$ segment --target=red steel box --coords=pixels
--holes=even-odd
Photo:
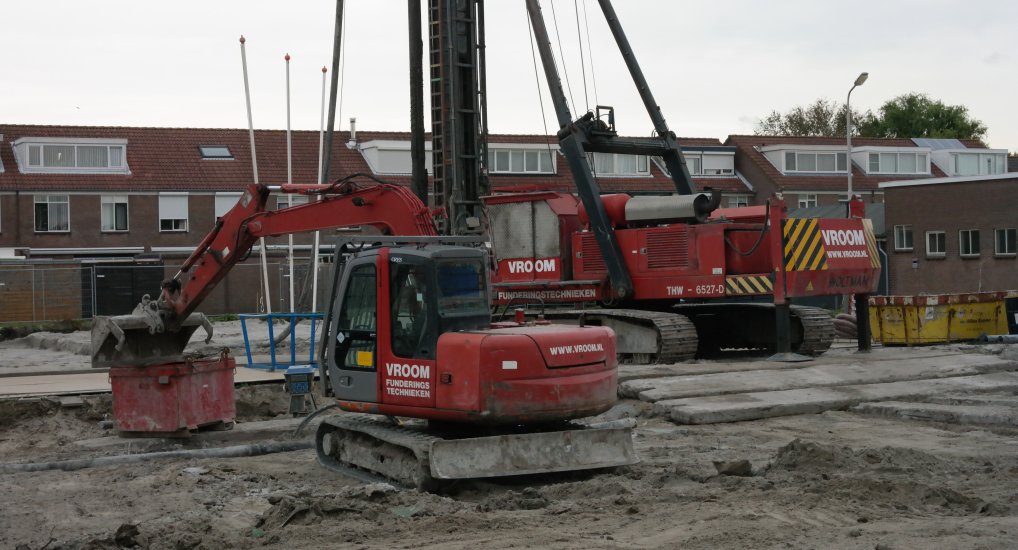
[[[113,411],[118,431],[163,434],[186,431],[213,424],[231,425],[235,417],[234,382],[235,360],[225,353],[215,359],[188,359],[183,362],[140,367],[113,367],[109,372],[113,394]]]

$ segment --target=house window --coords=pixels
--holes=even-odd
[[[944,257],[946,253],[946,234],[942,231],[930,231],[926,233],[926,257]]]
[[[276,202],[277,209],[282,209],[303,204],[307,204],[309,197],[305,195],[282,194],[278,196]]]
[[[686,162],[690,175],[702,175],[702,161],[701,157],[685,157]]]
[[[29,170],[60,172],[82,170],[120,171],[126,168],[124,164],[124,145],[107,145],[103,144],[89,145],[61,144],[27,144],[28,153],[27,166]]]
[[[816,207],[818,204],[818,199],[817,194],[799,194],[798,197],[798,208],[807,208]]]
[[[234,158],[232,153],[228,146],[222,145],[202,145],[198,147],[202,158],[208,160],[233,160]]]
[[[159,228],[161,232],[186,232],[188,229],[188,198],[187,194],[160,194],[159,199]]]
[[[643,155],[633,155],[613,153],[592,153],[591,162],[596,176],[644,176],[649,175],[649,164],[648,157]]]
[[[125,195],[103,195],[101,198],[101,231],[105,232],[128,231],[128,197]]]
[[[868,173],[875,173],[900,174],[921,174],[929,172],[927,165],[928,155],[925,153],[870,153],[868,157]]]
[[[980,254],[979,230],[975,229],[959,230],[959,254],[963,257],[972,257],[979,256]]]
[[[236,205],[242,194],[240,193],[216,193],[214,201],[214,208],[215,218],[217,221]]]
[[[913,250],[913,234],[912,225],[894,225],[894,242],[895,250],[904,251],[909,251]]]
[[[1015,228],[1008,228],[1004,229],[994,229],[995,243],[995,256],[1015,256],[1018,251],[1016,247],[1016,236],[1018,236],[1018,230]]]
[[[829,172],[833,173],[838,172],[846,172],[847,162],[847,157],[846,153],[839,153],[791,152],[785,152],[785,172],[798,172],[821,173]]]
[[[37,195],[34,200],[35,212],[35,232],[69,232],[69,195]]]
[[[986,175],[1000,174],[1006,172],[1006,159],[1004,154],[978,153],[957,153],[954,155],[955,167],[955,175],[962,176]]]
[[[489,163],[488,170],[492,173],[539,173],[550,174],[555,173],[554,162],[554,151],[549,149],[520,149],[490,148],[488,153]]]
[[[731,208],[747,207],[749,202],[747,196],[729,196],[728,199],[728,207]]]

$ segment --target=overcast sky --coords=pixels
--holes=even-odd
[[[712,137],[752,133],[756,121],[774,109],[781,111],[825,97],[842,102],[859,72],[869,71],[869,81],[852,94],[853,106],[874,110],[887,100],[904,93],[924,92],[949,104],[963,104],[990,129],[986,140],[991,147],[1018,150],[1018,44],[1018,2],[1007,0],[894,0],[839,2],[812,0],[741,0],[713,1],[615,0],[616,10],[671,129],[681,136]],[[318,130],[323,65],[330,65],[335,7],[332,1],[177,0],[173,2],[29,0],[5,2],[0,14],[0,49],[3,53],[0,123],[246,128],[239,36],[246,35],[255,127],[281,129],[286,126],[284,53],[291,53],[292,128]],[[398,0],[347,0],[346,58],[340,120],[345,131],[348,117],[357,116],[359,129],[406,131],[409,127],[406,1]],[[647,135],[652,129],[595,0],[555,0],[554,6],[577,111],[598,103],[615,106],[619,131],[631,135]],[[544,133],[523,0],[489,0],[486,4],[488,23],[489,126],[494,133]],[[576,3],[583,37],[588,101],[584,95],[577,31]],[[549,131],[555,132],[555,117],[545,91],[544,104]],[[557,51],[550,0],[543,0],[544,10]]]

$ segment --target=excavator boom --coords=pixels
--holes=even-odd
[[[156,300],[146,296],[131,314],[112,317],[95,317],[92,333],[92,367],[139,366],[178,361],[192,334],[203,325],[211,340],[211,324],[195,309],[237,263],[245,259],[259,238],[353,226],[371,226],[386,235],[428,236],[436,234],[429,209],[407,188],[389,183],[360,187],[348,183],[341,185],[312,185],[286,184],[274,187],[256,184],[248,186],[236,205],[216,222],[214,227],[182,265],[178,273],[163,283],[161,295]],[[317,201],[273,211],[266,210],[268,197],[274,191],[320,197]]]

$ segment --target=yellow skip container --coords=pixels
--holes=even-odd
[[[918,345],[973,340],[983,335],[995,335],[1008,334],[1008,321],[1005,303],[1007,299],[1018,297],[1018,291],[1006,291],[943,295],[901,296],[875,296],[870,298],[870,320],[874,339],[886,345]]]

